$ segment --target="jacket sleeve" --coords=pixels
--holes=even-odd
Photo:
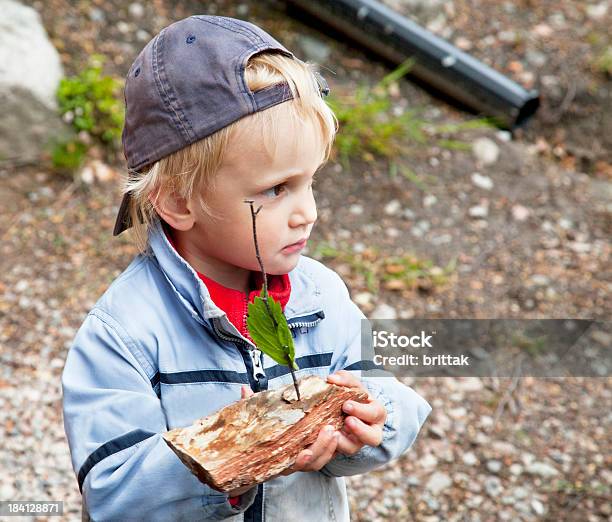
[[[183,464],[167,445],[160,434],[168,429],[161,404],[152,385],[154,369],[147,363],[143,353],[120,325],[101,309],[94,309],[82,325],[69,352],[62,377],[64,425],[70,448],[72,462],[83,496],[84,509],[92,520],[191,520],[220,520],[241,513],[253,503],[257,487],[240,496],[237,506],[230,505],[227,495],[202,484]]]
[[[372,370],[372,359],[374,354],[371,345],[371,335],[367,335],[368,343],[363,343],[361,338],[362,320],[366,332],[370,332],[370,326],[364,315],[350,298],[347,287],[337,274],[344,307],[342,324],[346,330],[344,340],[334,351],[331,363],[330,374],[340,370],[347,370],[360,379],[371,395],[385,407],[387,416],[383,429],[381,446],[374,447],[366,445],[355,454],[350,456],[339,454],[319,471],[328,476],[347,476],[361,474],[379,467],[399,457],[411,447],[431,410],[431,405],[411,388],[403,384],[389,372],[378,369]]]

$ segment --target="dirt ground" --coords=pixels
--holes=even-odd
[[[480,138],[490,138],[500,152],[497,161],[485,166],[471,150],[455,150],[429,144],[413,146],[401,160],[415,173],[419,182],[390,174],[387,160],[354,160],[349,171],[333,161],[319,174],[316,191],[320,214],[309,255],[317,255],[317,245],[328,244],[345,254],[320,258],[344,277],[354,298],[366,315],[433,318],[575,318],[608,320],[612,309],[610,248],[612,197],[612,79],[591,65],[609,42],[612,6],[602,15],[595,2],[521,0],[513,3],[488,0],[437,1],[435,9],[422,7],[423,3],[396,0],[388,4],[403,11],[523,85],[541,90],[543,105],[531,122],[513,135],[491,129],[461,131],[451,137],[469,144]],[[413,449],[397,462],[364,477],[352,477],[350,496],[354,520],[611,520],[610,379],[461,379],[423,378],[408,380],[435,408]],[[85,314],[135,254],[126,237],[112,238],[111,232],[120,199],[118,181],[89,184],[61,177],[40,164],[13,168],[0,166],[0,358],[0,398],[7,401],[18,393],[11,384],[18,381],[28,390],[53,390],[43,408],[51,426],[40,447],[64,445],[58,384],[67,349]],[[324,72],[333,92],[348,93],[360,82],[376,83],[390,69],[349,44],[337,41],[287,16],[281,2],[210,2],[154,0],[150,2],[45,0],[24,2],[38,9],[50,37],[61,54],[66,74],[78,72],[93,51],[108,56],[107,72],[123,76],[139,50],[162,27],[189,14],[212,13],[247,18],[270,32],[297,54],[323,53],[333,74]],[[0,433],[7,438],[4,466],[25,466],[41,498],[65,498],[72,517],[78,508],[78,491],[65,449],[45,456],[59,468],[49,476],[16,448],[18,437],[35,437],[33,402],[0,418]],[[372,287],[360,265],[374,266],[376,282],[385,274],[378,260],[408,254],[442,268],[455,264],[445,283]],[[428,122],[459,123],[473,118],[404,80],[395,99],[398,106],[417,107]],[[7,491],[20,495],[30,487],[27,480],[14,480]],[[474,172],[488,179],[486,184],[474,182]],[[122,172],[121,157],[112,166]]]

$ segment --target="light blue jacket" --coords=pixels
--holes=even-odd
[[[302,256],[296,268],[289,274],[292,291],[284,312],[294,336],[298,378],[312,373],[322,377],[341,369],[351,370],[388,410],[380,447],[365,446],[354,456],[338,455],[320,471],[296,473],[268,481],[242,495],[238,506],[231,506],[226,495],[201,484],[166,445],[160,434],[172,428],[183,427],[239,399],[241,384],[250,384],[255,391],[278,388],[292,382],[288,368],[263,355],[230,323],[223,311],[214,304],[205,285],[185,260],[175,253],[158,222],[149,236],[152,255],[138,256],[108,289],[85,319],[69,352],[62,377],[64,422],[73,464],[83,496],[83,511],[93,520],[199,521],[204,520],[261,521],[349,521],[349,508],[344,477],[367,472],[397,458],[411,446],[431,408],[418,394],[392,377],[367,377],[361,351],[361,320],[365,317],[350,299],[346,286],[337,274],[315,260]]]

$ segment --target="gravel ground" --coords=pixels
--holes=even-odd
[[[610,172],[610,78],[596,72],[590,64],[609,42],[610,2],[532,1],[513,2],[388,0],[390,4],[523,84],[543,90],[543,109],[527,128],[513,136],[488,129],[452,136],[479,145],[472,150],[451,150],[429,145],[415,148],[405,160],[423,183],[390,177],[384,161],[356,161],[348,173],[332,162],[317,184],[320,215],[315,238],[352,254],[352,261],[371,261],[409,252],[442,268],[456,257],[457,267],[445,284],[370,288],[364,273],[345,258],[324,258],[348,281],[353,297],[367,314],[406,317],[567,317],[605,319],[610,318]],[[569,379],[422,378],[406,381],[430,401],[434,409],[413,449],[397,462],[367,475],[348,478],[354,520],[391,520],[444,521],[551,520],[585,521],[612,520],[610,490],[612,475],[610,379]],[[0,170],[0,433],[0,499],[64,500],[65,520],[80,519],[80,499],[62,427],[60,376],[69,344],[88,310],[134,254],[125,238],[111,239],[110,233],[119,200],[116,179],[89,184],[56,176],[40,165]],[[170,21],[200,11],[250,18],[305,55],[322,57],[335,74],[327,76],[335,92],[349,92],[357,82],[378,80],[388,70],[361,52],[287,18],[278,3],[81,1],[26,2],[37,8],[69,74],[75,72],[94,50],[110,57],[108,71],[122,76],[138,51],[153,34]],[[451,123],[469,118],[408,82],[401,83],[396,106],[418,106],[429,121]],[[484,161],[491,150],[498,156],[494,164]]]

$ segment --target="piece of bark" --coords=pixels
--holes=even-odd
[[[240,487],[261,483],[280,473],[292,465],[301,451],[315,441],[321,428],[329,423],[339,430],[343,425],[345,416],[341,405],[348,400],[366,403],[368,396],[363,390],[330,384],[315,375],[299,380],[301,400],[298,401],[293,383],[277,390],[264,391],[227,406],[211,415],[196,421],[190,426],[169,431],[163,434],[164,439],[185,465],[204,483],[221,492],[227,492]]]

